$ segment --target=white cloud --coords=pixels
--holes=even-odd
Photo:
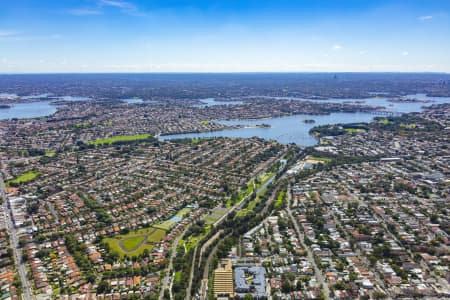
[[[97,0],[95,7],[83,7],[66,10],[66,12],[74,16],[92,16],[101,15],[105,13],[107,8],[116,9],[123,13],[134,16],[146,16],[147,14],[140,12],[137,6],[131,2],[119,0]]]
[[[422,21],[429,21],[433,19],[433,16],[431,15],[426,15],[418,17],[419,20]]]
[[[149,16],[149,14],[145,12],[140,11],[136,5],[131,2],[124,1],[120,0],[98,0],[97,4],[99,8],[109,7],[118,9],[120,12],[133,16],[138,16],[142,17],[145,16]]]
[[[129,2],[118,0],[100,0],[99,3],[100,6],[107,6],[119,8],[123,11],[126,12],[133,12],[137,10],[136,6],[133,4]]]
[[[7,34],[9,35],[4,34],[4,35],[0,34],[0,41],[5,42],[15,42],[32,41],[53,40],[59,39],[63,38],[63,36],[59,34],[45,35],[37,35],[35,36],[18,33],[13,33],[15,34]]]
[[[14,36],[18,34],[18,32],[14,31],[4,30],[0,30],[0,37],[9,37]]]
[[[337,44],[338,45],[334,45],[332,48],[332,50],[333,50],[337,51],[342,49],[343,47],[341,45]]]
[[[79,9],[72,9],[68,11],[71,14],[75,16],[87,16],[98,15],[102,14],[102,11],[97,9],[81,8],[77,8]]]
[[[404,51],[400,54],[403,56],[408,56],[409,54],[409,52],[408,51]]]

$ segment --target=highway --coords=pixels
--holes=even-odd
[[[23,299],[28,300],[34,299],[31,287],[27,277],[27,274],[25,265],[22,261],[21,251],[18,245],[19,238],[16,229],[13,224],[11,213],[11,209],[8,208],[8,199],[4,182],[2,175],[0,171],[0,194],[3,199],[5,224],[10,238],[10,245],[12,249],[18,272],[22,285],[23,295]]]

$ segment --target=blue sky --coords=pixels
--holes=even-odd
[[[247,72],[270,71],[293,72],[299,71],[316,72],[361,71],[450,72],[450,0],[444,0],[327,0],[275,0],[271,1],[261,0],[183,1],[167,0],[5,0],[0,2],[0,73],[70,72]]]

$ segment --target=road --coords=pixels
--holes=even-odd
[[[195,260],[198,248],[198,243],[196,247],[195,247],[192,260],[190,273],[189,278],[188,287],[186,291],[186,295],[185,300],[187,300],[191,299],[191,296],[192,282],[194,274],[194,270]]]
[[[369,261],[365,253],[363,253],[359,247],[360,246],[355,246],[355,252],[357,256],[360,260],[363,265],[368,269],[372,269]],[[331,209],[331,214],[335,223],[336,224],[340,226],[343,230],[346,240],[350,240],[351,238],[345,227],[336,215],[335,211]],[[374,274],[376,283],[380,286],[382,290],[388,293],[387,298],[387,299],[391,299],[391,297],[387,288],[384,283],[385,282],[381,278],[376,270],[374,270]],[[324,203],[323,201],[327,196],[322,195],[321,200],[322,198],[322,203]],[[372,295],[375,290],[373,290],[370,292]]]
[[[290,208],[291,200],[292,200],[290,184],[289,184],[287,192],[287,211],[289,216],[291,220],[294,225],[295,230],[298,236],[303,247],[306,249],[307,253],[307,258],[314,268],[314,270],[315,276],[319,284],[323,286],[324,295],[326,300],[330,300],[330,293],[328,285],[324,278],[320,269],[318,268],[313,256],[311,249],[305,245],[304,240],[304,236],[302,232],[301,232],[297,222],[293,216]]]
[[[158,300],[163,300],[164,296],[164,290],[168,288],[169,280],[171,276],[170,275],[172,272],[173,264],[173,260],[176,255],[177,251],[177,247],[180,241],[183,237],[186,232],[190,227],[190,225],[188,225],[181,234],[178,235],[175,239],[172,245],[172,249],[169,261],[168,267],[167,267],[165,276],[162,281],[162,285],[159,297]]]
[[[372,214],[375,220],[379,222],[383,227],[388,235],[399,245],[404,249],[405,249],[411,259],[413,259],[414,255],[414,254],[409,247],[403,244],[401,240],[399,240],[395,234],[390,230],[386,224],[386,221],[381,218],[376,212],[372,211]],[[450,290],[450,285],[447,280],[441,277],[437,277],[436,279],[439,284],[446,290]],[[425,270],[429,275],[433,274],[433,272],[429,267],[424,261],[425,260],[420,259],[420,265],[424,271]],[[362,205],[366,205],[362,201],[361,199],[357,198],[359,204]]]
[[[207,297],[208,278],[210,265],[213,255],[217,249],[217,245],[221,242],[218,242],[209,255],[206,263],[202,281],[199,294],[200,294],[200,299],[206,299]],[[235,211],[236,213],[242,209],[251,195],[248,195],[244,200],[234,206],[219,220],[215,224],[215,226],[219,225],[222,221],[226,219],[231,212]],[[254,192],[258,194],[264,190],[271,183],[276,179],[276,175],[274,175],[271,177]],[[262,214],[266,212],[271,203],[276,199],[278,189],[274,191],[264,207]],[[211,239],[215,240],[217,236],[213,236],[210,240],[205,242],[209,244]],[[191,273],[193,269],[191,265]],[[192,277],[190,277],[190,285]],[[286,175],[284,174],[280,179]]]
[[[214,246],[214,247],[211,251],[207,259],[205,264],[205,268],[203,274],[203,276],[200,289],[200,299],[202,300],[206,300],[207,298],[207,294],[209,279],[209,270],[211,262],[212,259],[218,248],[218,244]]]
[[[207,295],[209,279],[209,270],[211,263],[212,260],[214,256],[217,251],[219,244],[217,243],[209,253],[208,257],[206,261],[204,270],[203,274],[203,278],[201,283],[200,292],[200,298],[201,300],[205,300],[207,299]],[[229,235],[228,235],[223,238],[225,238],[229,237]]]
[[[10,238],[10,245],[12,249],[18,272],[22,285],[23,295],[23,299],[28,300],[34,299],[31,287],[27,277],[26,267],[22,260],[21,251],[18,245],[19,238],[16,229],[13,224],[11,215],[12,213],[7,204],[8,203],[8,199],[4,182],[2,175],[0,171],[0,194],[3,199],[5,224]]]

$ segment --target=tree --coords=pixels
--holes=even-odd
[[[378,300],[385,299],[386,297],[386,295],[382,292],[379,291],[375,291],[372,296],[373,296],[374,299]]]
[[[102,280],[98,285],[97,290],[97,294],[106,293],[104,292],[109,292],[111,289],[111,287],[108,281]]]
[[[292,291],[292,287],[291,283],[287,280],[286,280],[284,281],[283,281],[281,289],[283,293],[290,293]]]
[[[254,298],[252,294],[247,294],[244,296],[244,300],[253,300]]]
[[[25,246],[27,242],[26,242],[25,238],[21,237],[20,239],[19,237],[19,241],[18,244],[20,248],[24,247]]]

